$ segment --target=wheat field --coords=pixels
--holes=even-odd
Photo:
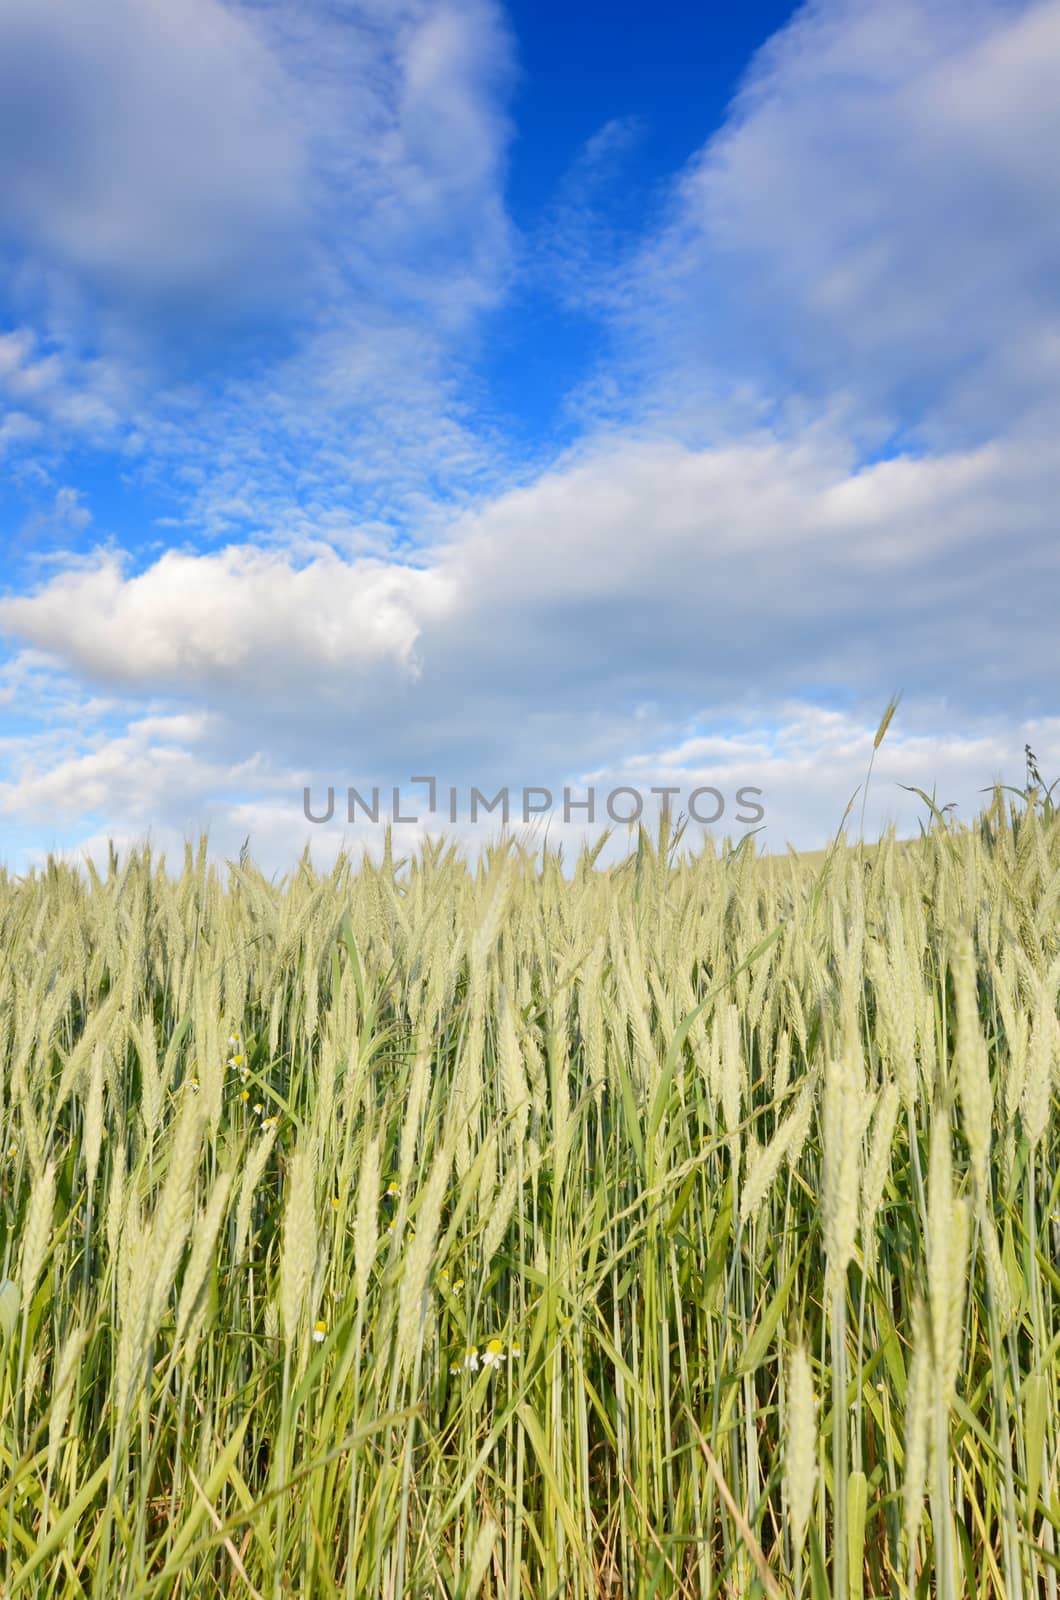
[[[282,882],[189,848],[179,874],[144,848],[87,875],[55,862],[25,878],[0,877],[0,1585],[4,1597],[387,1597],[940,1596],[1057,1597],[1058,1525],[1060,823],[1051,808],[997,796],[973,826],[935,824],[913,843],[846,844],[810,861],[639,835],[617,867],[502,841],[474,866],[444,844],[315,873],[307,858]]]

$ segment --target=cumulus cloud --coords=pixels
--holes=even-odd
[[[791,445],[760,438],[710,451],[629,438],[498,500],[464,526],[464,540],[445,555],[460,602],[448,620],[448,672],[467,694],[474,675],[486,676],[495,651],[516,693],[583,705],[654,695],[676,710],[694,697],[721,705],[814,685],[844,685],[848,692],[878,694],[900,680],[912,692],[949,694],[955,706],[999,704],[1012,695],[1047,703],[1055,626],[1045,594],[1057,596],[1058,566],[1050,508],[1059,486],[1055,453],[1046,442],[989,446],[940,458],[893,460],[856,470],[849,442],[822,434]],[[422,645],[428,670],[432,662],[429,636]]]
[[[197,691],[226,679],[239,681],[249,699],[267,688],[276,691],[294,678],[304,691],[315,673],[346,674],[352,668],[390,662],[411,672],[421,617],[445,608],[445,585],[438,575],[379,561],[344,562],[329,551],[298,567],[280,553],[241,547],[206,556],[169,551],[143,573],[125,576],[118,558],[110,553],[54,577],[36,594],[0,600],[1,625],[67,667],[99,681]]]

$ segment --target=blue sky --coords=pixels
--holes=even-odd
[[[270,867],[287,865],[308,835],[320,859],[373,831],[304,823],[303,787],[392,785],[429,771],[443,784],[607,790],[618,782],[763,790],[768,847],[823,843],[864,774],[879,713],[898,688],[902,707],[876,763],[868,826],[916,827],[915,783],[971,813],[985,784],[1020,781],[1028,740],[1047,774],[1060,771],[1057,657],[1060,350],[1060,5],[1054,0],[821,0],[795,8],[475,1],[103,0],[0,1],[0,858],[19,871],[51,848],[78,854],[150,836],[169,850],[205,825],[222,854],[246,838]]]

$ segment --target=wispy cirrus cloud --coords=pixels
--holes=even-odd
[[[110,0],[90,11],[65,1],[48,10],[13,0],[0,11],[0,182],[7,198],[0,226],[0,280],[15,323],[0,335],[0,422],[8,449],[32,448],[50,471],[71,448],[120,449],[134,479],[170,498],[174,516],[208,535],[239,528],[282,533],[318,519],[347,535],[359,523],[380,523],[484,472],[490,447],[470,427],[463,342],[474,339],[476,319],[503,294],[512,248],[503,196],[512,46],[494,0],[400,0],[392,5],[258,5],[195,0],[179,14],[160,4]]]

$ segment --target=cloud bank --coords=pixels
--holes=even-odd
[[[302,784],[401,782],[418,770],[458,783],[567,783],[680,774],[766,790],[768,845],[823,843],[863,775],[879,711],[896,688],[906,697],[877,765],[870,821],[915,827],[916,804],[895,786],[936,781],[966,814],[993,780],[1020,781],[1024,742],[1060,772],[1054,647],[1060,568],[1052,507],[1060,501],[1060,231],[1056,164],[1060,4],[826,1],[805,5],[756,57],[723,125],[665,187],[655,220],[633,243],[577,237],[577,267],[556,292],[606,331],[605,352],[583,382],[579,441],[551,462],[520,465],[472,398],[482,318],[501,314],[516,237],[503,200],[514,46],[501,14],[479,3],[296,10],[202,1],[203,49],[166,52],[166,13],[109,2],[101,35],[12,3],[0,19],[0,58],[80,84],[68,110],[80,144],[32,135],[7,231],[13,284],[28,260],[50,264],[48,304],[0,339],[0,444],[22,462],[55,462],[77,433],[131,461],[142,482],[178,485],[177,539],[101,543],[73,479],[41,465],[73,550],[0,597],[11,720],[0,809],[20,831],[53,817],[63,842],[180,831],[208,817],[227,848],[250,832],[279,865],[299,837]],[[223,320],[270,228],[282,239],[254,293],[305,295],[268,360],[189,378],[137,330],[138,305],[171,329],[204,298]],[[138,206],[157,208],[174,128],[190,139],[154,238],[122,246]],[[92,206],[119,129],[130,120],[145,134],[117,188]],[[106,101],[108,28],[133,79]],[[78,331],[87,305],[102,308],[103,341],[90,351]],[[80,184],[91,219],[60,212],[63,186]],[[141,378],[155,364],[169,385],[147,404]],[[217,87],[240,61],[243,87],[229,105]],[[228,140],[224,162],[200,176],[215,140]],[[613,125],[593,145],[622,152]]]

